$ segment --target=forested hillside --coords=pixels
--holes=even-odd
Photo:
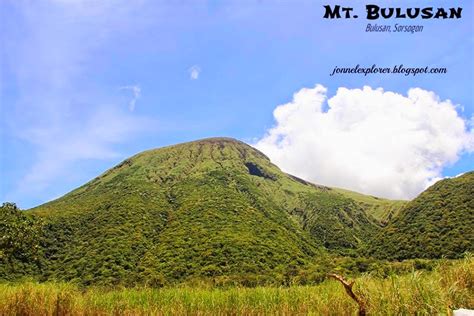
[[[388,226],[378,233],[370,247],[370,253],[378,258],[395,259],[400,260],[410,258],[439,258],[443,257],[454,258],[462,257],[464,253],[474,251],[474,172],[469,172],[455,178],[441,180],[428,189],[415,199],[406,205]]]

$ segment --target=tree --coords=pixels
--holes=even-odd
[[[0,278],[6,278],[10,279],[18,276],[27,274],[37,269],[40,263],[42,254],[41,241],[41,232],[42,222],[18,209],[14,203],[3,203],[0,209]]]

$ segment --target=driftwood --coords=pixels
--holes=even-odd
[[[342,276],[335,274],[330,273],[332,274],[328,274],[328,276],[333,278],[339,281],[343,285],[346,292],[359,306],[359,310],[358,315],[361,316],[366,316],[366,306],[364,301],[356,295],[355,294],[352,289],[354,284],[354,281],[349,282],[345,280]]]

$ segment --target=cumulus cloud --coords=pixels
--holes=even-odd
[[[140,86],[136,85],[130,85],[128,86],[124,86],[119,89],[122,90],[128,90],[132,92],[133,96],[129,103],[129,110],[133,112],[135,108],[137,100],[140,98],[141,94],[141,90]]]
[[[366,86],[360,89],[339,88],[334,96],[327,100],[327,89],[321,85],[317,85],[313,88],[305,88],[295,93],[291,102],[278,106],[274,111],[275,125],[254,145],[270,157],[272,161],[286,171],[316,183],[345,188],[382,197],[401,199],[413,198],[428,186],[441,177],[443,167],[457,161],[461,152],[474,150],[473,146],[474,132],[468,129],[467,122],[456,112],[456,106],[449,100],[441,100],[435,93],[418,88],[409,89],[407,96]]]
[[[189,68],[190,79],[193,80],[197,80],[199,77],[201,70],[201,68],[197,65],[193,65],[193,66]]]

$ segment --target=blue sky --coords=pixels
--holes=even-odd
[[[65,1],[7,1],[0,3],[1,75],[0,79],[1,113],[0,200],[16,202],[21,208],[28,208],[60,196],[91,179],[127,157],[146,149],[212,136],[231,136],[255,144],[276,125],[273,112],[277,106],[291,102],[294,94],[304,88],[313,88],[317,83],[327,88],[327,98],[334,96],[338,88],[359,89],[366,85],[405,95],[411,87],[432,91],[442,100],[450,99],[468,132],[474,111],[473,100],[474,50],[473,33],[473,7],[471,1],[383,1],[386,6],[463,6],[463,18],[459,20],[376,21],[371,23],[423,24],[424,32],[416,34],[365,33],[366,20],[324,20],[322,6],[332,1]],[[395,75],[347,75],[329,76],[335,66],[370,66],[375,63],[380,66],[403,64],[409,66],[447,67],[448,74],[410,77]],[[455,158],[446,158],[437,168],[437,176],[453,176],[474,168],[474,154],[465,149],[458,149]],[[362,17],[366,1],[347,1]],[[351,155],[341,148],[341,155]]]

